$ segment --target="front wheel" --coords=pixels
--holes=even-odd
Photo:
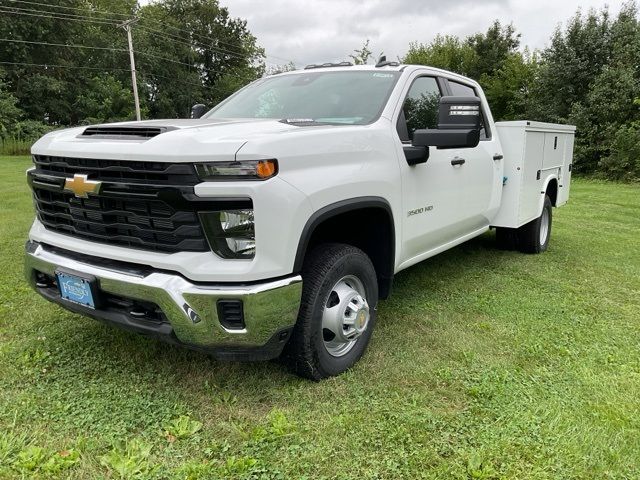
[[[297,322],[285,352],[290,365],[298,375],[315,380],[338,375],[353,366],[363,354],[369,342],[375,322],[378,293],[376,272],[368,256],[358,248],[343,244],[323,244],[311,251],[305,260],[302,273],[303,281],[302,301]]]
[[[550,240],[552,221],[552,203],[549,196],[545,196],[543,208],[541,215],[532,221],[521,227],[517,230],[518,244],[521,252],[526,253],[541,253],[547,250]]]

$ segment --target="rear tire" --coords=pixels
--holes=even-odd
[[[548,195],[545,198],[542,212],[540,216],[532,221],[524,225],[517,230],[518,242],[518,246],[521,252],[534,254],[541,253],[547,250],[550,240],[552,221],[552,203]]]
[[[512,251],[517,249],[517,229],[502,227],[496,227],[496,241],[498,249],[503,250]]]
[[[284,353],[287,362],[294,372],[303,377],[316,380],[338,375],[350,368],[360,359],[367,347],[375,324],[378,293],[376,272],[368,256],[358,248],[343,244],[323,244],[311,251],[305,259],[302,272],[303,282],[302,298],[298,319]]]

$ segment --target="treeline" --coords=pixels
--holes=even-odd
[[[520,36],[512,25],[504,26],[497,21],[485,32],[462,39],[449,36],[438,36],[429,44],[412,44],[402,62],[429,65],[457,72],[475,79],[482,85],[497,120],[525,119],[575,124],[577,128],[574,166],[577,173],[598,175],[616,179],[640,180],[640,33],[637,4],[632,1],[623,5],[619,14],[613,19],[607,9],[576,14],[563,29],[556,30],[546,48],[538,53],[520,49]]]
[[[135,0],[0,0],[0,142],[4,139],[26,139],[17,151],[48,129],[62,126],[134,119],[134,109],[126,34],[119,24],[135,17],[132,30],[142,111],[145,118],[187,117],[192,103],[214,104],[266,71],[267,57],[243,20],[230,17],[229,12],[215,0],[159,0],[142,6]],[[525,119],[576,124],[575,172],[631,180],[640,180],[640,32],[637,4],[630,0],[614,18],[606,9],[577,14],[553,34],[545,50],[532,52],[522,46],[516,28],[496,22],[485,32],[466,37],[438,36],[429,44],[412,43],[402,61],[444,68],[477,79],[486,91],[496,120]],[[351,58],[365,62],[372,55],[367,44]],[[288,70],[295,66],[280,58],[281,69]]]
[[[265,55],[243,20],[230,17],[229,12],[214,0],[161,0],[141,6],[137,0],[38,0],[30,1],[0,0],[0,137],[33,138],[45,130],[62,126],[104,122],[135,118],[127,38],[121,23],[133,18],[132,33],[142,114],[144,118],[186,117],[193,103],[216,103],[241,86],[262,75],[265,69]]]

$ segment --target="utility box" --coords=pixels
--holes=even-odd
[[[575,126],[528,121],[510,121],[508,122],[496,122],[496,126],[503,150],[504,174],[502,203],[499,211],[492,225],[498,227],[517,228],[537,218],[540,214],[546,188],[550,177],[557,177],[557,194],[554,205],[560,206],[566,203],[569,196],[575,131]]]

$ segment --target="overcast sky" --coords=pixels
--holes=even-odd
[[[615,15],[623,2],[619,0],[605,1],[599,0],[359,0],[219,0],[221,5],[226,6],[232,15],[246,19],[250,30],[266,50],[268,63],[286,63],[285,59],[293,60],[298,66],[329,61],[349,60],[348,55],[368,38],[375,57],[383,51],[390,60],[405,54],[411,41],[430,42],[438,33],[463,36],[486,30],[494,19],[513,24],[522,35],[522,44],[535,48],[543,48],[556,26],[570,18],[580,6],[584,11],[592,7],[600,8],[607,4]]]

